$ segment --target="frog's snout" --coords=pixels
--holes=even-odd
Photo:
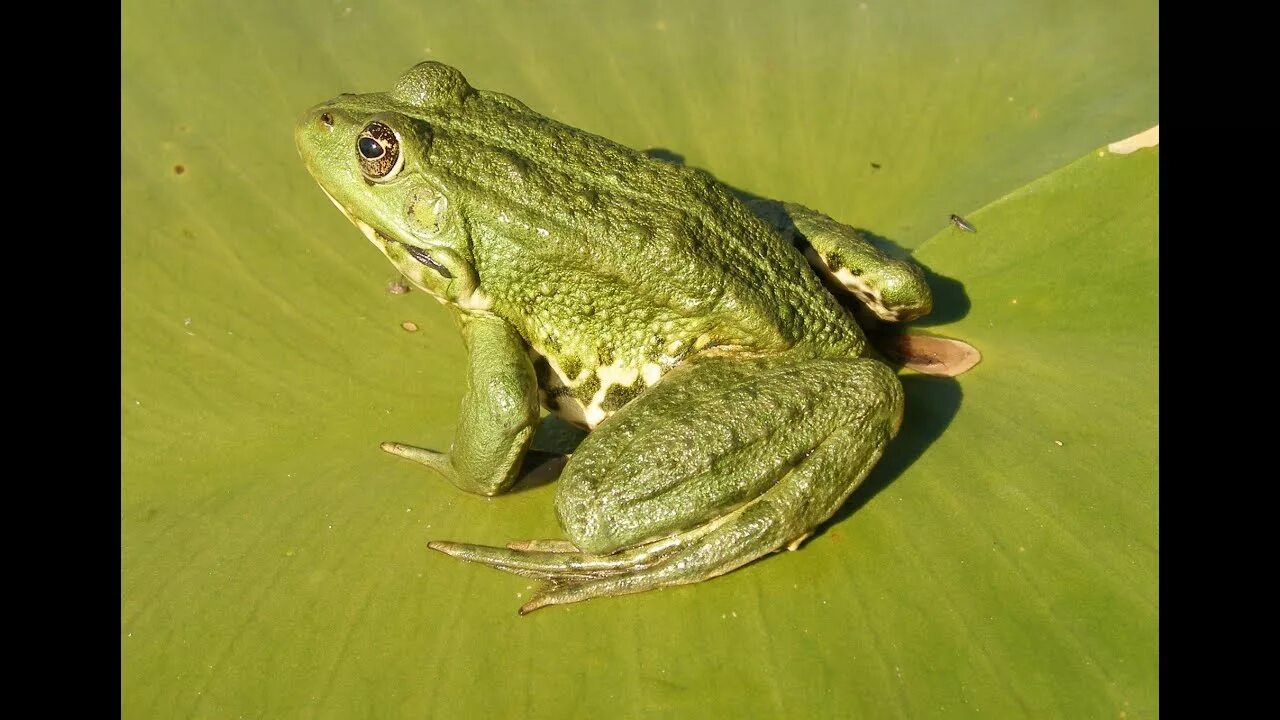
[[[335,124],[334,114],[330,109],[324,106],[317,106],[307,110],[299,119],[294,127],[295,141],[301,146],[310,135],[332,132]]]
[[[318,105],[301,114],[294,127],[294,139],[296,150],[313,173],[325,163],[321,159],[335,152],[333,134],[342,120],[331,106]]]

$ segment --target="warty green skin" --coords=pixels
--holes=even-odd
[[[548,582],[521,610],[704,580],[787,546],[793,549],[840,506],[874,464],[901,422],[902,389],[894,373],[872,357],[860,327],[819,277],[851,294],[882,319],[902,321],[930,311],[930,293],[917,266],[886,255],[847,226],[798,205],[765,201],[745,204],[705,172],[661,161],[537,114],[509,96],[472,88],[457,70],[433,61],[411,68],[389,93],[343,95],[306,112],[294,132],[301,157],[328,196],[411,282],[453,309],[468,349],[467,389],[455,439],[448,454],[391,442],[383,449],[434,468],[463,490],[492,496],[511,487],[538,421],[538,401],[570,422],[592,429],[561,473],[555,508],[570,541],[526,541],[503,549],[436,541],[433,549]],[[387,154],[372,162],[358,154],[361,135],[381,137]]]

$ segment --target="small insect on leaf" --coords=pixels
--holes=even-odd
[[[950,222],[960,229],[968,232],[972,232],[976,233],[977,231],[975,227],[963,218],[955,214],[950,214]]]

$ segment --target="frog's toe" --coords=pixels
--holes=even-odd
[[[595,555],[564,549],[570,544],[565,541],[526,541],[510,544],[520,546],[535,544],[554,543],[551,550],[538,550],[508,547],[496,547],[444,541],[433,541],[428,544],[429,548],[465,561],[479,563],[517,575],[555,581],[582,580],[630,572],[655,561],[679,543],[674,537],[610,555]]]
[[[546,540],[531,539],[522,541],[515,541],[507,544],[507,548],[514,550],[559,553],[575,553],[582,551],[571,542],[567,540],[546,539]]]
[[[543,579],[549,579],[573,574],[582,575],[581,569],[574,573],[574,564],[568,560],[568,553],[562,553],[505,548],[444,541],[433,541],[427,544],[429,548],[461,560],[483,564],[503,571],[522,576]]]

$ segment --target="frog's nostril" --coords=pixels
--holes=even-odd
[[[323,124],[327,127],[333,128],[333,118],[329,113],[325,112],[320,115],[320,119]]]

